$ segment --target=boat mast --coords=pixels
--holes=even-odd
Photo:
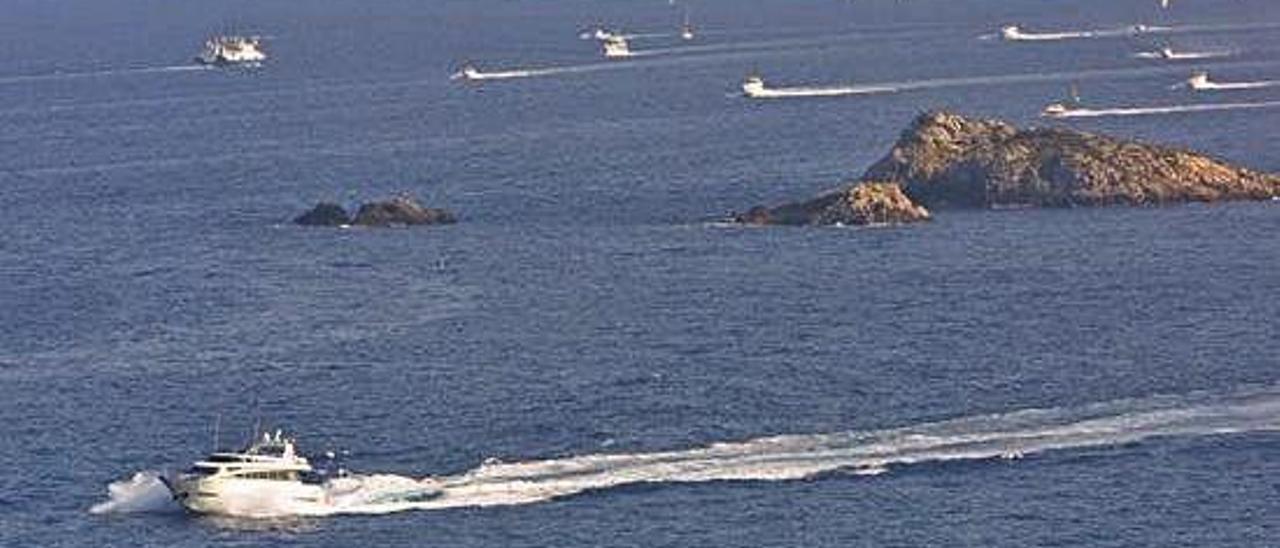
[[[221,416],[220,412],[215,415],[215,420],[213,438],[213,452],[218,452],[220,448],[220,428]]]

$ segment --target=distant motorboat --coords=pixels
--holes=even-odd
[[[767,95],[765,83],[761,75],[757,73],[752,73],[745,78],[741,87],[744,96],[751,98],[759,98]]]
[[[215,36],[205,42],[203,50],[194,60],[198,63],[213,66],[254,65],[259,64],[268,57],[262,47],[262,43],[260,37],[230,36]]]
[[[1209,90],[1216,89],[1217,85],[1210,81],[1208,73],[1204,71],[1196,71],[1190,76],[1185,83],[1187,88],[1194,90]]]
[[[1041,116],[1048,117],[1063,117],[1077,110],[1072,106],[1077,107],[1081,104],[1081,98],[1078,86],[1073,83],[1068,89],[1068,103],[1058,102],[1052,103],[1046,106],[1041,112]]]
[[[1069,114],[1073,110],[1063,103],[1053,103],[1046,106],[1041,112],[1041,116],[1048,117],[1063,117]]]
[[[1000,35],[1005,40],[1017,40],[1024,39],[1026,35],[1021,30],[1019,26],[1015,25],[1006,25],[1000,29]]]
[[[1216,82],[1211,79],[1206,71],[1196,71],[1184,82],[1183,87],[1196,91],[1227,91],[1248,90],[1266,88],[1280,87],[1280,81],[1275,80],[1265,81],[1237,82]]]
[[[475,81],[483,79],[483,75],[474,65],[467,63],[457,72],[450,76],[451,80]]]
[[[615,35],[609,35],[609,37],[602,42],[603,53],[606,58],[621,58],[630,57],[632,53],[629,48],[629,44],[627,40],[621,36]]]

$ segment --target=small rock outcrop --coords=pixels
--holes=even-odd
[[[344,208],[337,204],[330,202],[322,202],[317,204],[314,208],[293,219],[294,224],[309,226],[338,226],[349,225],[351,221],[350,217]]]
[[[805,202],[789,203],[773,208],[755,207],[745,213],[736,215],[733,220],[739,223],[759,225],[861,225],[906,223],[930,220],[930,214],[927,209],[912,202],[898,185],[891,183],[865,182],[848,186]]]
[[[449,211],[442,209],[424,207],[410,196],[398,196],[389,200],[365,203],[360,206],[352,220],[352,225],[376,227],[399,225],[416,225],[451,224],[456,222],[456,217]]]
[[[993,207],[1014,206],[1059,207],[1114,205],[1153,205],[1193,201],[1260,200],[1280,195],[1280,177],[1233,166],[1195,152],[1097,135],[1064,128],[1036,128],[1021,130],[1001,121],[974,119],[946,112],[931,112],[920,115],[902,135],[889,154],[868,169],[862,179],[899,183],[909,197],[929,207]]]
[[[315,226],[354,226],[381,227],[403,225],[424,225],[457,223],[457,217],[452,213],[443,209],[425,207],[411,197],[402,195],[388,200],[363,203],[352,217],[342,206],[329,202],[321,202],[307,212],[295,218],[293,222],[300,225]]]

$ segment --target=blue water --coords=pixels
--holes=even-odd
[[[1267,546],[1280,534],[1280,412],[1265,411],[1259,420],[1196,423],[1172,433],[1135,420],[1150,405],[1177,417],[1190,406],[1229,406],[1244,394],[1267,411],[1280,402],[1275,345],[1280,315],[1280,211],[1274,203],[1042,211],[942,212],[928,225],[882,229],[739,229],[708,222],[759,203],[805,198],[861,174],[919,110],[942,107],[1027,124],[1073,80],[940,87],[880,96],[754,103],[734,96],[742,75],[756,68],[778,85],[832,85],[1104,70],[1138,71],[1128,78],[1080,79],[1085,101],[1107,108],[1278,100],[1280,88],[1205,95],[1167,89],[1199,66],[1223,81],[1280,80],[1280,4],[1267,0],[1179,2],[1168,12],[1149,2],[699,0],[691,9],[702,36],[692,47],[665,36],[636,40],[635,50],[677,49],[607,68],[467,86],[447,79],[467,59],[488,70],[598,66],[598,54],[576,33],[600,22],[638,32],[671,32],[683,15],[666,2],[341,0],[191,3],[127,0],[7,1],[0,31],[0,335],[0,545],[375,545],[432,543],[456,546],[1064,545]],[[139,472],[179,469],[208,450],[220,414],[224,442],[246,437],[256,417],[297,434],[305,452],[337,451],[351,470],[418,477],[466,474],[490,457],[510,462],[687,450],[778,435],[879,432],[958,419],[949,436],[1030,408],[1082,420],[1098,405],[1124,419],[1113,443],[1073,441],[1010,462],[984,457],[893,459],[881,475],[853,475],[839,467],[798,480],[618,483],[535,502],[357,516],[255,520],[196,518],[172,510],[90,513],[109,485]],[[1102,117],[1068,122],[1071,127],[1186,146],[1263,171],[1280,171],[1280,110]],[[353,203],[404,191],[460,214],[462,223],[450,227],[345,231],[293,227],[287,220],[321,199]],[[1155,40],[1118,38],[1020,44],[978,39],[1009,22],[1033,32],[1162,24],[1184,30],[1158,38],[1181,50],[1235,48],[1231,58],[1171,66],[1131,56]],[[183,70],[206,35],[229,30],[266,35],[272,59],[258,71]]]

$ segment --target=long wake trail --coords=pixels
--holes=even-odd
[[[212,70],[209,66],[191,64],[156,67],[145,67],[74,72],[56,72],[39,74],[8,76],[0,76],[0,84],[14,84],[38,82],[134,75],[190,72]]]
[[[1167,436],[1202,436],[1280,430],[1280,384],[1222,394],[1206,393],[1114,401],[1078,407],[1032,409],[968,417],[890,429],[778,436],[713,444],[692,449],[628,454],[595,454],[521,462],[487,463],[459,475],[418,479],[388,474],[359,475],[335,481],[324,504],[274,507],[260,502],[254,515],[308,515],[375,514],[414,510],[530,504],[624,485],[729,481],[786,481],[839,472],[877,474],[919,463],[1018,457],[1057,450],[1120,445]],[[154,472],[143,472],[109,486],[110,499],[91,508],[93,513],[174,511]],[[415,499],[428,490],[439,493],[430,500]]]
[[[1136,116],[1240,110],[1252,110],[1280,108],[1280,101],[1268,101],[1264,102],[1242,103],[1223,103],[1144,107],[1088,108],[1072,109],[1056,117],[1062,118],[1088,118],[1126,116]]]
[[[1170,66],[1035,73],[946,78],[893,82],[886,82],[841,86],[812,86],[765,88],[764,93],[752,96],[760,99],[853,96],[897,93],[910,91],[957,87],[972,87],[1115,79],[1131,79],[1183,73],[1186,69]],[[1258,62],[1221,63],[1213,66],[1220,68],[1257,68],[1275,65],[1273,61]]]
[[[1136,25],[1122,27],[1042,32],[1033,32],[1027,31],[1016,25],[1008,27],[997,33],[980,35],[979,39],[985,40],[1000,39],[1011,42],[1052,42],[1070,40],[1138,37],[1161,35],[1220,33],[1269,30],[1280,27],[1278,23],[1238,23],[1234,24],[1218,24],[1159,26]]]

